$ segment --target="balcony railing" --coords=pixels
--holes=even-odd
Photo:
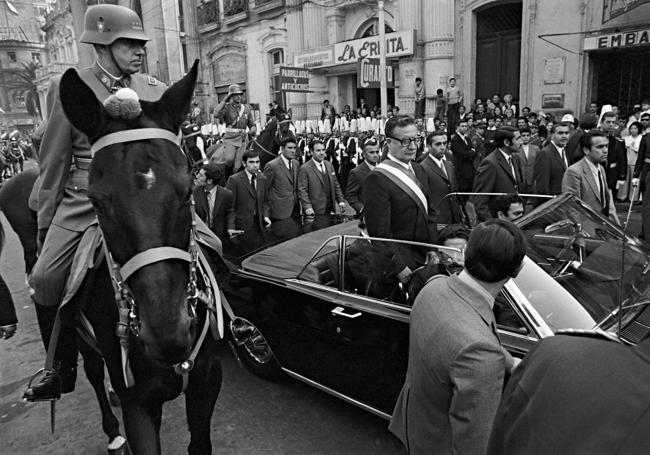
[[[215,0],[200,4],[197,8],[197,12],[198,26],[201,27],[211,25],[217,25],[219,22],[219,15],[218,2]]]

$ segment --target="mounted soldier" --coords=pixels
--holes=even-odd
[[[243,92],[238,84],[233,84],[229,86],[228,93],[224,99],[218,104],[214,111],[213,117],[225,125],[225,133],[223,138],[222,153],[215,153],[214,157],[224,161],[229,172],[228,174],[237,172],[241,166],[242,162],[241,158],[248,145],[247,128],[249,129],[248,134],[251,138],[256,136],[256,127],[250,106],[243,102]],[[218,161],[217,164],[223,164]]]
[[[51,81],[47,98],[52,100],[50,114],[40,150],[40,180],[32,191],[32,198],[37,198],[38,241],[40,253],[31,276],[31,283],[39,327],[46,350],[53,343],[54,355],[53,369],[47,371],[44,377],[25,391],[24,399],[31,401],[51,400],[73,390],[76,377],[77,349],[74,328],[62,323],[58,336],[52,335],[59,306],[66,291],[66,284],[77,249],[87,230],[97,224],[96,213],[88,196],[88,172],[92,157],[91,148],[88,137],[71,125],[63,110],[59,93],[59,78]],[[132,89],[141,101],[157,101],[165,91],[166,86],[151,76],[139,73],[145,54],[144,48],[149,39],[137,14],[129,8],[110,4],[89,7],[85,16],[85,27],[80,41],[94,46],[98,60],[90,67],[78,71],[79,77],[92,90],[99,101],[103,102],[121,89]],[[219,239],[207,239],[213,248],[220,248]],[[201,235],[209,236],[207,227],[200,225]]]

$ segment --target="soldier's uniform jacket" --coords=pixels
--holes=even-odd
[[[251,109],[248,104],[242,103],[237,107],[230,103],[227,103],[220,112],[217,113],[215,117],[219,119],[222,123],[226,125],[226,131],[224,139],[231,139],[237,137],[242,137],[247,127],[252,128],[255,124],[253,117],[251,113]],[[239,131],[228,131],[230,130],[241,130]]]
[[[64,113],[59,95],[59,86],[60,78],[52,79],[48,91],[48,99],[52,100],[47,128],[45,132],[39,154],[40,160],[40,176],[38,184],[34,188],[38,202],[38,229],[48,229],[51,224],[73,231],[82,232],[95,221],[95,214],[87,196],[88,182],[88,169],[91,157],[89,140],[86,135],[72,126]],[[135,74],[128,76],[117,82],[109,77],[96,65],[79,71],[79,76],[92,90],[100,102],[123,86],[128,86],[136,92],[142,101],[157,101],[166,89],[165,85],[149,75]]]

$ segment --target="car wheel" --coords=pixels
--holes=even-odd
[[[235,318],[230,324],[230,329],[234,342],[234,346],[238,356],[248,369],[256,375],[265,379],[276,381],[282,377],[282,372],[279,364],[271,348],[266,339],[261,332],[254,324],[247,320],[242,318]]]

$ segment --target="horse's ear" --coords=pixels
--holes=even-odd
[[[92,90],[83,82],[75,69],[68,69],[61,78],[59,90],[62,106],[65,113],[72,125],[83,132],[90,138],[96,137],[101,132],[102,124],[102,113],[103,107]]]
[[[196,59],[190,71],[180,80],[165,91],[159,102],[162,107],[163,111],[171,115],[172,125],[174,130],[179,130],[181,123],[186,119],[186,114],[189,108],[197,78],[199,60]]]

